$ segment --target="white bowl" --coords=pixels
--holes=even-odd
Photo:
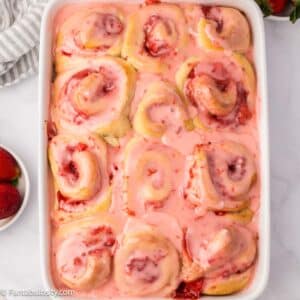
[[[21,171],[21,175],[18,179],[18,183],[17,188],[20,194],[22,199],[22,203],[21,206],[15,215],[0,220],[0,231],[2,231],[6,229],[16,222],[17,220],[23,212],[27,204],[29,196],[30,188],[30,183],[28,173],[26,168],[23,162],[18,155],[16,155],[14,151],[13,151],[9,148],[1,144],[0,143],[0,148],[2,148],[12,155],[16,161]]]
[[[272,21],[281,21],[279,22],[286,21],[290,21],[290,17],[288,16],[282,16],[270,15],[272,16],[269,16],[265,19]]]

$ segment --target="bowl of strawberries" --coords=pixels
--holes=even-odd
[[[294,24],[300,17],[300,0],[255,0],[260,7],[265,17],[268,17],[268,19],[276,21],[290,21]]]
[[[10,149],[0,144],[0,231],[4,230],[14,223],[19,217],[22,213],[28,201],[30,187],[28,174],[24,164],[20,158]]]

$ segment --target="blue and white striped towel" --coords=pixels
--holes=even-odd
[[[16,83],[20,80],[37,71],[38,63],[38,54],[39,34],[41,18],[43,10],[48,0],[0,0],[0,87],[7,86]]]

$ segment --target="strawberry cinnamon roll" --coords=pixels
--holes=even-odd
[[[119,58],[107,57],[101,57],[88,62],[58,76],[54,83],[52,111],[52,117],[59,130],[63,130],[71,133],[80,134],[85,134],[91,132],[97,133],[105,137],[109,136],[120,137],[124,135],[131,126],[128,119],[129,107],[135,88],[135,72],[132,67],[123,60]]]
[[[178,132],[184,129],[186,122],[188,119],[187,111],[183,102],[172,85],[162,82],[154,82],[148,86],[144,95],[139,104],[133,120],[133,126],[136,132],[147,138],[162,138],[165,134]]]
[[[111,216],[99,214],[92,217],[86,218],[63,225],[57,231],[53,238],[54,248],[53,259],[58,278],[66,287],[74,289],[78,291],[88,291],[92,289],[100,287],[110,279],[112,272],[112,257],[117,244],[116,237],[118,230],[116,223]]]
[[[126,208],[131,212],[142,213],[149,208],[160,208],[165,205],[167,201],[173,196],[176,191],[176,187],[180,185],[181,174],[184,164],[183,156],[175,150],[162,144],[148,141],[142,138],[136,138],[132,139],[126,146],[124,157],[124,195]]]
[[[234,293],[244,288],[250,280],[252,275],[257,254],[257,239],[255,234],[245,227],[238,224],[230,223],[218,220],[218,217],[208,216],[197,221],[187,229],[185,238],[186,250],[184,254],[182,275],[184,282],[192,282],[200,279],[203,281],[201,293],[208,295],[225,295]]]
[[[181,66],[176,75],[176,82],[179,89],[182,93],[187,102],[193,109],[195,117],[195,126],[202,128],[219,128],[223,127],[244,125],[254,115],[256,92],[256,79],[254,71],[249,61],[244,56],[237,54],[227,55],[217,52],[208,54],[190,58]]]
[[[89,8],[85,8],[72,15],[62,24],[57,33],[56,39],[55,56],[55,64],[57,73],[63,72],[72,68],[81,60],[84,58],[94,58],[105,54],[109,55],[118,56],[120,55],[125,27],[125,22],[123,14],[120,9],[109,5],[97,5],[97,7]]]
[[[251,30],[247,18],[243,13],[236,9],[228,7],[216,7],[204,6],[202,9],[203,15],[198,24],[198,34],[197,36],[199,44],[204,48],[210,50],[230,50],[235,52],[246,53],[250,49],[251,43]]]
[[[131,228],[125,231],[120,247],[116,251],[114,263],[114,276],[115,282],[122,295],[129,296],[144,297],[159,297],[170,296],[176,288],[179,282],[180,264],[180,258],[177,250],[170,240],[155,228],[146,224],[140,225],[135,228]]]
[[[198,208],[199,212],[208,210],[230,212],[243,210],[249,204],[249,193],[256,178],[256,167],[253,155],[249,151],[245,146],[231,141],[205,145],[200,145],[196,147],[193,154],[187,160],[186,181],[184,197]]]
[[[182,11],[178,6],[170,4],[155,4],[145,6],[136,13],[130,16],[124,37],[124,42],[122,50],[122,56],[128,60],[133,66],[139,70],[160,73],[167,70],[168,65],[172,63],[172,59],[185,44],[187,40],[187,33],[185,17]]]
[[[64,222],[91,214],[98,211],[107,210],[109,206],[111,197],[111,191],[107,169],[107,150],[106,145],[101,139],[94,135],[81,136],[61,135],[57,135],[50,141],[49,148],[49,159],[52,172],[54,179],[54,184],[56,191],[56,195],[53,210],[53,217],[56,222]]]

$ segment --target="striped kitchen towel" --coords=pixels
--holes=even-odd
[[[26,77],[36,72],[38,67],[38,54],[39,34],[41,18],[43,10],[48,0],[0,0],[0,88],[6,86],[16,83],[21,79]]]

